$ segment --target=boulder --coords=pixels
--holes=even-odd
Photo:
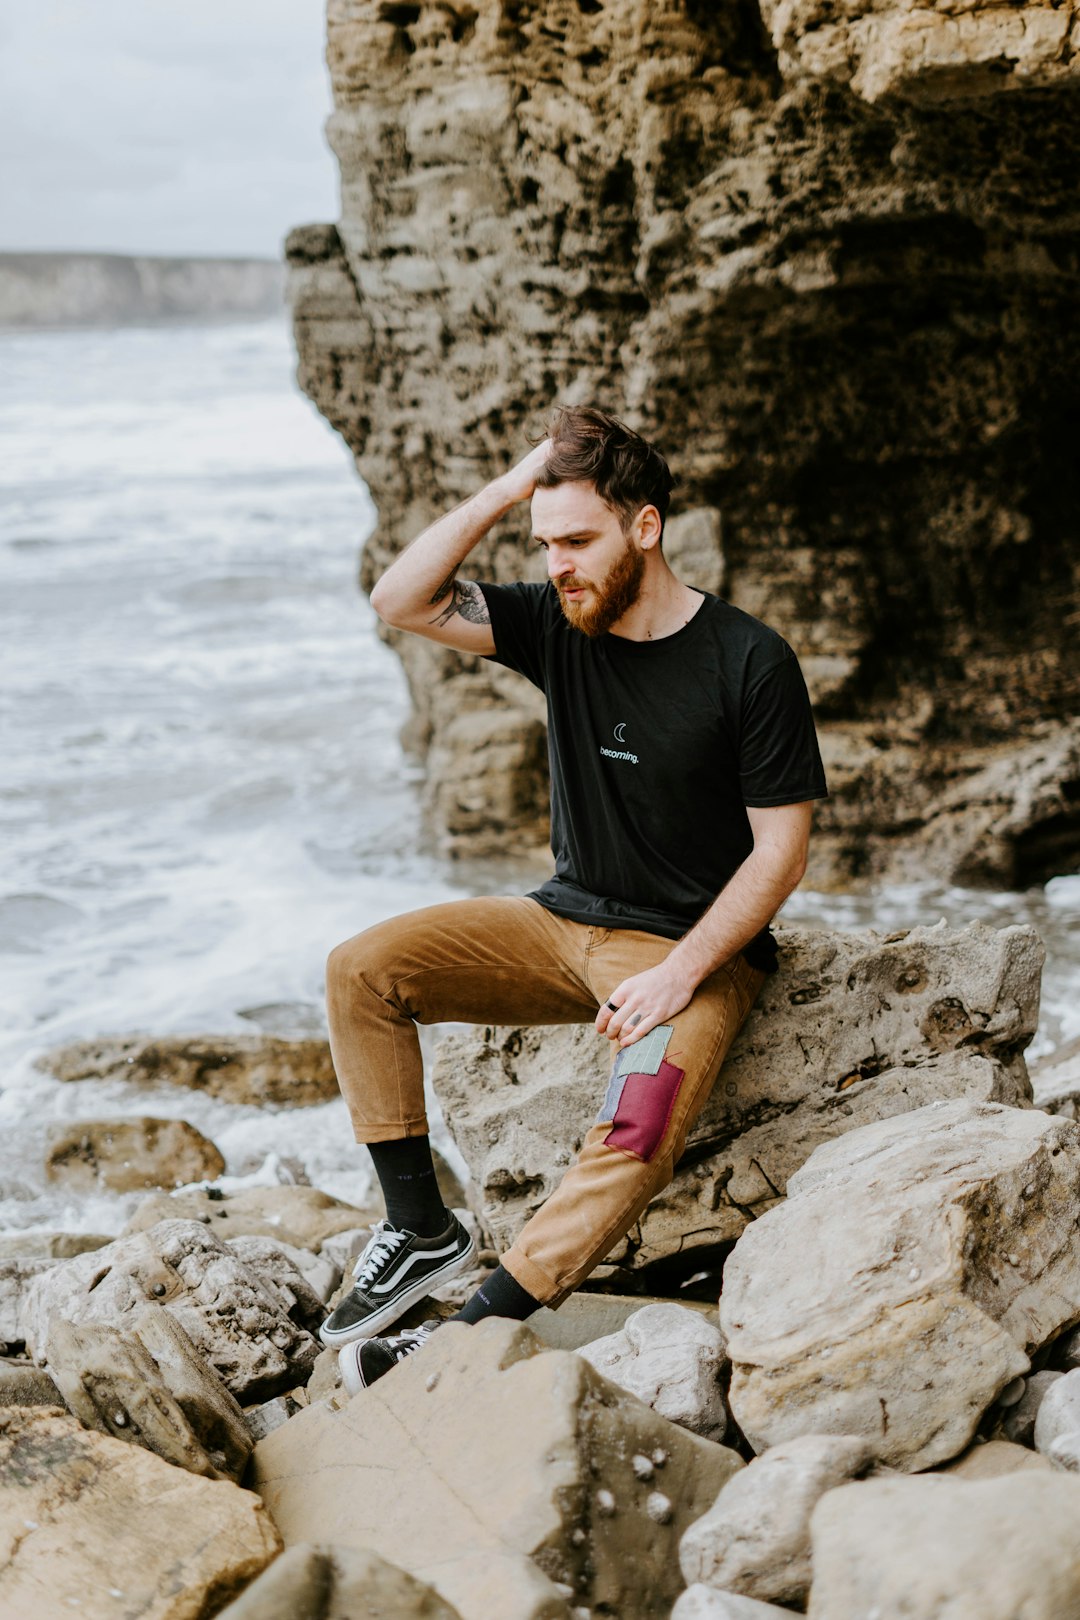
[[[1046,1460],[1025,1446],[1008,1441],[995,1439],[971,1446],[967,1451],[940,1470],[949,1476],[971,1481],[1002,1477],[1020,1470],[1033,1469],[1045,1471],[1050,1465]]]
[[[261,1273],[267,1273],[277,1280],[299,1278],[324,1307],[342,1281],[342,1270],[328,1258],[277,1239],[259,1236],[227,1238],[227,1246],[246,1263]]]
[[[790,1620],[791,1610],[696,1583],[687,1589],[678,1599],[671,1613],[670,1620]]]
[[[546,1351],[524,1325],[491,1318],[475,1326],[449,1323],[419,1352],[338,1411],[313,1405],[257,1445],[251,1477],[289,1545],[321,1539],[340,1545],[368,1547],[432,1586],[468,1620],[568,1620],[573,1607],[619,1614],[621,1620],[650,1620],[667,1611],[681,1585],[676,1556],[679,1537],[742,1462],[734,1453],[674,1426],[600,1376],[574,1351]],[[653,1476],[643,1479],[633,1465],[638,1456],[649,1458]]]
[[[172,1464],[207,1477],[240,1480],[253,1445],[240,1408],[170,1313],[158,1306],[148,1306],[136,1313],[124,1333],[103,1324],[74,1325],[57,1316],[51,1321],[48,1346],[50,1371],[70,1411],[87,1427],[150,1450]]]
[[[103,1187],[120,1193],[147,1188],[176,1187],[204,1180],[213,1180],[225,1172],[225,1159],[214,1144],[186,1120],[145,1117],[67,1122],[49,1128],[45,1166],[47,1178],[74,1191],[88,1192]]]
[[[52,1259],[26,1259],[11,1258],[0,1260],[0,1354],[22,1347],[24,1341],[21,1320],[25,1297],[35,1279],[52,1269],[55,1263]]]
[[[823,1494],[862,1475],[873,1463],[873,1449],[865,1439],[827,1435],[806,1435],[775,1447],[728,1481],[710,1510],[687,1530],[680,1545],[680,1563],[686,1581],[764,1601],[804,1605],[811,1583],[811,1514]]]
[[[1080,1436],[1080,1370],[1076,1369],[1051,1382],[1038,1406],[1033,1431],[1034,1446],[1039,1453],[1049,1456],[1054,1443],[1066,1437]]]
[[[1031,1078],[1035,1106],[1047,1112],[1075,1119],[1080,1098],[1080,1036],[1032,1065]]]
[[[257,1497],[231,1483],[200,1478],[173,1467],[147,1451],[85,1429],[70,1415],[47,1409],[0,1410],[0,1608],[3,1616],[63,1620],[75,1613],[88,1620],[202,1620],[249,1584],[280,1551],[280,1537]]]
[[[336,1099],[340,1095],[327,1041],[319,1039],[288,1040],[269,1036],[180,1036],[156,1038],[135,1034],[78,1041],[43,1054],[35,1066],[62,1082],[89,1079],[121,1079],[135,1086],[167,1084],[183,1086],[223,1101],[241,1105],[293,1107],[313,1105]]]
[[[62,1407],[63,1399],[53,1380],[42,1370],[28,1363],[4,1359],[0,1361],[0,1406],[43,1406]]]
[[[376,1211],[347,1204],[313,1187],[284,1186],[255,1187],[229,1194],[216,1189],[191,1188],[172,1194],[155,1193],[140,1203],[125,1228],[125,1233],[144,1231],[163,1220],[198,1220],[213,1229],[222,1240],[237,1236],[257,1236],[273,1238],[302,1249],[318,1250],[330,1236],[369,1225],[378,1217]]]
[[[103,1246],[113,1240],[109,1235],[74,1233],[44,1229],[32,1229],[0,1235],[0,1262],[8,1260],[54,1260],[67,1259]]]
[[[309,1331],[324,1315],[322,1304],[297,1272],[268,1271],[247,1265],[201,1223],[173,1220],[120,1239],[107,1247],[54,1266],[30,1285],[21,1313],[20,1332],[38,1361],[47,1359],[51,1316],[75,1323],[97,1322],[125,1329],[142,1305],[157,1303],[172,1313],[233,1395],[242,1402],[261,1401],[304,1381],[318,1354],[318,1343]]]
[[[726,1361],[723,1338],[717,1326],[698,1313],[671,1302],[647,1305],[630,1315],[620,1331],[582,1346],[579,1353],[606,1378],[637,1397],[663,1417],[711,1440],[723,1441],[728,1421],[721,1380]]]
[[[815,1510],[812,1521],[814,1579],[808,1612],[811,1620],[942,1620],[1059,1620],[1080,1612],[1080,1562],[1076,1551],[1080,1520],[1080,1481],[1035,1469],[975,1483],[939,1475],[866,1481],[826,1493]]]
[[[889,937],[781,928],[779,971],[767,981],[688,1140],[686,1153],[670,1187],[653,1200],[638,1224],[607,1258],[630,1271],[677,1255],[690,1266],[732,1240],[783,1196],[789,1178],[820,1144],[883,1117],[911,1111],[944,1097],[1027,1106],[1030,1094],[1022,1053],[1036,1026],[1043,948],[1028,927],[947,929],[943,924]],[[557,1184],[592,1122],[607,1083],[608,1044],[588,1026],[479,1030],[447,1036],[435,1051],[434,1080],[451,1132],[471,1169],[473,1206],[504,1250]]]
[[[460,1620],[460,1616],[429,1587],[368,1549],[298,1545],[287,1549],[241,1596],[220,1613],[217,1620],[383,1620]]]
[[[529,1329],[550,1348],[577,1349],[592,1345],[596,1340],[620,1334],[629,1317],[651,1305],[671,1307],[671,1297],[594,1292],[583,1288],[570,1295],[555,1309],[542,1308],[528,1318]],[[716,1328],[718,1320],[716,1306],[702,1301],[681,1301],[676,1308],[697,1315],[709,1326]]]
[[[1080,1125],[1035,1111],[953,1100],[866,1126],[820,1148],[790,1183],[788,1200],[747,1228],[727,1263],[720,1315],[733,1367],[729,1407],[756,1452],[807,1432],[866,1436],[880,1459],[912,1472],[950,1459],[969,1444],[981,1415],[1014,1378],[1029,1371],[1029,1356],[1080,1316],[1080,1248],[1075,1242],[1080,1174]]]
[[[1025,1388],[1020,1400],[1006,1411],[1001,1422],[1001,1430],[1005,1439],[1025,1447],[1034,1445],[1034,1433],[1037,1416],[1043,1400],[1052,1385],[1064,1375],[1060,1371],[1045,1369],[1032,1375],[1025,1380]]]

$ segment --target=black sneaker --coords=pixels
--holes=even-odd
[[[354,1267],[355,1286],[320,1328],[321,1342],[333,1347],[374,1336],[381,1328],[391,1324],[432,1289],[466,1268],[476,1252],[472,1236],[453,1215],[447,1230],[435,1238],[424,1238],[394,1227],[386,1220],[379,1222]]]
[[[418,1327],[385,1337],[375,1337],[346,1345],[339,1353],[338,1358],[345,1390],[351,1397],[368,1387],[425,1344],[441,1323],[435,1319],[426,1321]]]

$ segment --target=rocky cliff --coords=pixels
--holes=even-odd
[[[277,314],[283,303],[283,269],[276,260],[248,259],[152,257],[76,252],[68,253],[0,253],[0,325],[24,327],[57,326],[105,326],[186,320],[242,319]]]
[[[680,479],[669,550],[683,573],[778,626],[799,652],[817,705],[833,795],[819,810],[818,883],[891,872],[1024,884],[1074,866],[1080,849],[1080,733],[1068,723],[1078,701],[1078,476],[1070,425],[1080,404],[1080,332],[1073,316],[1080,275],[1080,6],[989,5],[753,0],[329,0],[328,51],[336,105],[327,130],[342,171],[341,221],[294,231],[287,248],[302,385],[351,445],[381,514],[361,567],[365,585],[423,525],[518,455],[554,400],[595,401],[616,409],[664,446]],[[539,841],[544,826],[543,714],[531,688],[493,668],[409,639],[399,645],[415,699],[414,741],[428,751],[431,806],[446,847],[458,852]],[[464,572],[503,579],[532,574],[522,520],[497,529]]]

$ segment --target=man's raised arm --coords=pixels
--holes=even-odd
[[[496,650],[484,597],[477,583],[457,581],[457,569],[488,531],[518,502],[531,499],[537,475],[547,458],[550,441],[544,440],[509,471],[429,526],[383,574],[371,594],[372,607],[385,623],[470,653],[489,656]]]

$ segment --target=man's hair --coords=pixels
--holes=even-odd
[[[675,480],[665,459],[653,446],[614,416],[595,407],[563,406],[556,408],[547,428],[552,448],[536,480],[537,488],[550,489],[568,482],[584,482],[592,485],[602,500],[617,514],[625,533],[642,507],[650,504],[658,510],[663,528]]]

